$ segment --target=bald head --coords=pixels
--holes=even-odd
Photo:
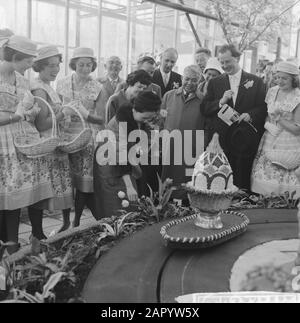
[[[171,72],[174,67],[175,66],[178,59],[178,53],[176,49],[174,48],[168,48],[163,52],[161,60],[161,68],[165,74]]]
[[[189,65],[191,66],[187,66],[184,70],[183,77],[183,89],[188,93],[192,93],[196,92],[197,89],[200,81],[201,79],[201,71],[199,67],[200,66],[194,65]]]
[[[117,56],[111,56],[106,60],[105,67],[107,71],[108,76],[113,79],[116,79],[119,75],[119,74],[122,69],[122,64],[121,59]]]

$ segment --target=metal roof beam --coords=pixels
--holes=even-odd
[[[167,0],[144,0],[142,1],[148,2],[155,3],[155,4],[171,8],[175,10],[182,11],[186,13],[187,13],[202,17],[217,21],[218,21],[218,18],[217,17],[204,12],[197,9],[192,8],[188,6],[177,3],[174,3]]]

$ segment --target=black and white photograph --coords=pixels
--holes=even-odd
[[[87,303],[98,304],[95,313],[88,313],[98,319],[199,318],[203,303],[300,303],[300,0],[0,0],[0,303]]]

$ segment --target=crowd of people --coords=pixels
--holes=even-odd
[[[249,194],[279,194],[296,191],[296,197],[300,197],[299,163],[294,153],[300,151],[300,104],[299,69],[295,61],[278,62],[272,80],[244,72],[239,65],[241,54],[233,45],[225,45],[220,48],[217,57],[212,57],[210,50],[202,47],[195,52],[195,64],[186,67],[182,76],[173,71],[178,59],[178,51],[174,48],[165,49],[158,64],[150,55],[140,57],[137,63],[137,69],[124,80],[120,77],[122,62],[118,56],[110,56],[105,63],[106,75],[97,79],[92,76],[97,67],[97,61],[91,48],[75,48],[69,63],[70,73],[66,78],[56,80],[62,61],[62,56],[57,47],[50,45],[39,47],[31,40],[5,30],[0,37],[0,182],[0,240],[16,242],[15,246],[8,248],[11,254],[18,249],[18,232],[21,209],[26,207],[32,227],[32,236],[40,240],[46,238],[43,229],[43,210],[62,210],[64,223],[60,231],[66,230],[71,226],[70,211],[75,208],[74,226],[79,226],[82,213],[85,207],[89,208],[95,218],[109,217],[123,206],[118,194],[123,191],[129,202],[136,202],[140,196],[149,194],[149,188],[158,191],[157,173],[163,180],[171,178],[176,188],[171,198],[184,205],[189,205],[187,195],[179,186],[191,180],[184,157],[181,165],[171,158],[168,165],[162,163],[162,148],[159,144],[157,165],[133,165],[128,160],[129,151],[138,141],[125,145],[120,144],[135,130],[150,134],[152,129],[183,132],[203,130],[203,148],[207,146],[215,132],[219,133],[220,143],[233,169],[235,185]],[[22,129],[34,139],[47,138],[51,135],[54,121],[60,130],[67,128],[69,134],[77,134],[81,125],[82,117],[92,134],[89,143],[79,151],[69,154],[58,149],[48,155],[30,158],[17,150],[14,141],[15,135]],[[231,126],[219,118],[220,109],[227,105],[235,109],[239,116]],[[108,144],[116,146],[118,157],[115,164],[109,162],[110,156],[104,156],[101,148]],[[294,158],[294,167],[271,159],[269,151],[277,151],[288,159]],[[103,130],[109,130],[115,134],[115,141],[104,142],[99,139]],[[30,67],[37,73],[35,79],[30,81],[23,76]],[[189,145],[192,152],[197,151],[196,142],[181,141],[179,145]],[[81,102],[76,107],[81,119],[68,105],[73,102]],[[170,145],[171,157],[178,148],[178,143],[174,142]],[[53,88],[54,80],[58,86]],[[55,120],[50,109],[55,113]]]

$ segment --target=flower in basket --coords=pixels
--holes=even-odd
[[[37,105],[36,102],[30,110],[26,110],[24,113],[24,114],[26,121],[33,122],[34,122],[35,119],[39,113],[40,113],[41,109],[38,105],[38,104]]]

